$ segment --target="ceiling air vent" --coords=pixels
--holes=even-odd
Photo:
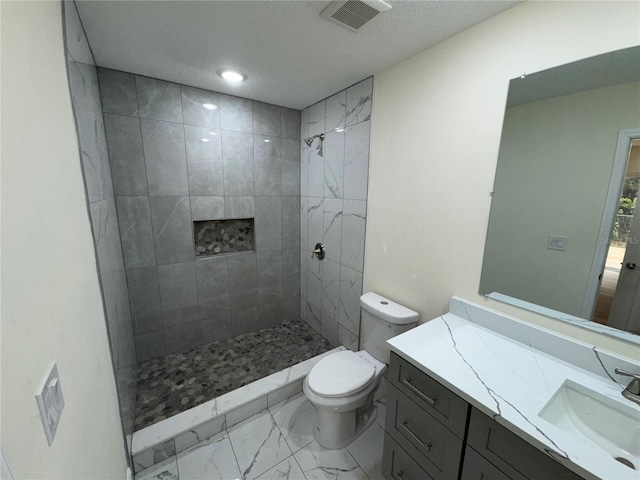
[[[381,12],[391,9],[391,5],[382,0],[351,0],[347,1],[333,1],[320,15],[353,31],[356,31],[372,19]]]

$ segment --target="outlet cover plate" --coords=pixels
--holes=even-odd
[[[65,403],[61,388],[58,372],[57,365],[53,363],[35,395],[48,444],[50,447],[54,440]]]
[[[548,240],[547,249],[562,251],[566,251],[568,241],[568,237],[564,236],[559,236],[549,235]]]

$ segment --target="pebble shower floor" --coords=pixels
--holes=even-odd
[[[140,363],[138,367],[135,430],[139,430],[250,383],[332,349],[326,340],[302,321],[287,321],[274,327],[215,342],[183,352],[170,354]]]

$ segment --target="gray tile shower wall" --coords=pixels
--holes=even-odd
[[[98,71],[109,154],[126,270],[138,362],[299,318],[300,252],[300,112],[285,108],[99,67]],[[227,218],[255,218],[255,251],[226,256],[195,257],[192,222]]]
[[[123,257],[111,171],[107,151],[97,71],[92,54],[74,3],[70,1],[63,4],[64,9],[67,69],[79,144],[82,167],[96,252],[110,342],[112,360],[116,378],[121,416],[126,437],[130,449],[133,426],[136,391],[136,360],[125,265],[129,260]],[[131,203],[122,209],[129,220],[138,215],[138,205]],[[139,233],[134,230],[132,237]]]
[[[362,293],[363,264],[367,199],[371,110],[373,78],[369,78],[301,111],[300,213],[300,316],[333,345],[343,345],[354,350],[358,349],[360,329],[360,313],[359,298]],[[311,255],[317,242],[322,242],[326,249],[325,259],[321,261]],[[326,134],[320,149],[320,140],[316,139],[309,148],[303,140],[322,133]]]

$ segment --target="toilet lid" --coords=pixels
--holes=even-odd
[[[343,351],[329,355],[318,362],[312,369],[308,376],[308,386],[315,394],[325,397],[337,397],[344,396],[355,393],[365,388],[373,381],[375,374],[375,368],[368,362],[351,351]]]

